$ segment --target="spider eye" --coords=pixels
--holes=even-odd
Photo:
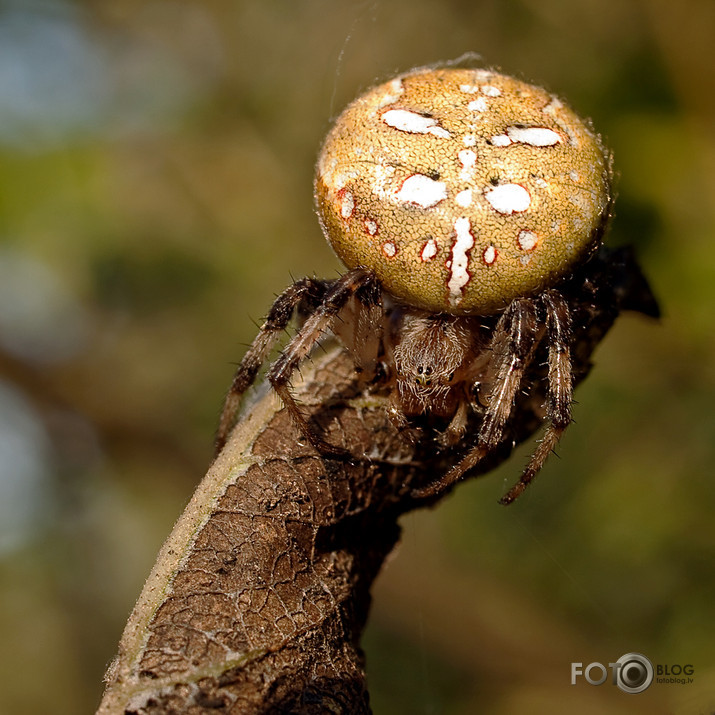
[[[454,378],[454,376],[455,374],[453,370],[449,375],[447,379],[448,382],[451,382]]]
[[[424,374],[426,375],[430,375],[432,372],[432,368],[429,366],[427,366],[424,370]]]
[[[423,368],[422,366],[418,366],[417,369],[417,374],[420,374],[420,376],[423,372]]]

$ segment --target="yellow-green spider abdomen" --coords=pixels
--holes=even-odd
[[[516,298],[536,294],[564,277],[598,245],[611,207],[610,158],[591,126],[546,90],[488,69],[417,69],[371,89],[348,106],[338,118],[325,140],[317,163],[315,190],[318,212],[328,241],[348,268],[362,266],[373,271],[386,291],[405,304],[430,311],[469,316],[497,312]]]

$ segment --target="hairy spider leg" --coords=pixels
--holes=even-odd
[[[507,506],[520,496],[541,469],[549,455],[555,448],[563,433],[572,420],[571,412],[573,391],[570,349],[572,333],[570,309],[565,300],[557,290],[549,289],[540,297],[546,313],[547,341],[549,346],[548,357],[548,390],[547,413],[549,423],[542,440],[537,447],[520,479],[499,502]]]
[[[378,367],[378,358],[383,344],[384,320],[384,312],[381,285],[374,279],[366,282],[355,291],[332,321],[331,330],[340,340],[352,358],[356,372],[362,382],[371,382],[376,375]]]
[[[270,310],[256,337],[241,361],[225,399],[215,440],[215,455],[221,451],[236,420],[243,393],[252,385],[258,372],[269,355],[280,335],[290,322],[295,312],[308,315],[314,312],[335,281],[316,280],[306,277],[294,283],[279,295]]]
[[[514,299],[500,318],[495,328],[488,350],[492,351],[497,362],[496,375],[488,400],[488,406],[481,424],[476,444],[461,461],[439,479],[424,487],[413,490],[412,495],[418,498],[428,497],[437,494],[461,478],[499,445],[503,436],[504,428],[511,413],[515,397],[538,342],[538,320],[535,301],[531,299]]]
[[[375,317],[378,312],[369,310],[373,305],[378,307],[382,315],[380,286],[374,274],[369,270],[358,267],[350,271],[332,284],[315,310],[299,331],[289,343],[269,370],[267,377],[294,421],[314,448],[321,453],[338,457],[348,456],[344,450],[327,442],[318,434],[305,417],[298,406],[290,390],[290,377],[298,365],[310,352],[324,333],[332,329],[342,310],[354,296],[357,300],[357,307],[364,305],[368,311],[363,315],[359,315],[357,319],[366,321],[366,325],[370,323],[370,316]],[[381,334],[381,319],[377,324],[371,326],[371,331],[377,336],[372,342],[375,350],[375,357],[368,358],[368,362],[376,363]],[[361,361],[359,350],[354,355],[357,362]],[[356,346],[347,345],[351,353]],[[364,336],[366,327],[359,331]]]

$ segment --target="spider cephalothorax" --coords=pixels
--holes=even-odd
[[[508,503],[517,497],[541,467],[571,420],[572,380],[572,311],[590,297],[582,295],[588,276],[570,291],[569,280],[596,253],[609,218],[612,199],[610,156],[588,124],[547,91],[490,70],[454,69],[417,69],[366,92],[340,115],[327,137],[316,165],[315,192],[319,217],[327,239],[349,270],[337,281],[302,279],[280,295],[238,370],[224,408],[216,445],[223,446],[240,400],[296,309],[304,319],[303,325],[268,372],[268,379],[313,447],[326,454],[339,454],[306,420],[290,394],[291,373],[327,330],[332,330],[352,353],[359,375],[371,389],[389,391],[389,413],[394,424],[404,428],[419,414],[440,418],[446,426],[437,438],[442,445],[459,444],[474,413],[481,415],[478,430],[458,464],[436,482],[414,493],[427,497],[464,475],[503,440],[515,399],[538,351],[546,353],[546,433],[518,484],[502,500]]]
[[[479,354],[485,347],[484,332],[478,321],[472,318],[466,319],[446,314],[432,315],[415,311],[397,311],[396,323],[390,336],[393,347],[393,360],[396,385],[396,403],[400,411],[407,416],[429,412],[440,417],[447,417],[454,414],[461,401],[465,399],[463,389],[478,372]]]

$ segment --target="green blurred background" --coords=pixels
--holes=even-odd
[[[378,580],[365,646],[375,713],[552,713],[647,712],[658,701],[670,712],[709,713],[715,710],[715,526],[714,522],[715,248],[715,3],[605,0],[483,0],[348,2],[344,0],[180,0],[108,1],[20,0],[0,3],[0,670],[0,713],[77,713],[93,711],[101,692],[101,678],[154,557],[209,463],[216,417],[237,360],[276,293],[304,274],[333,277],[339,267],[322,237],[312,207],[312,163],[331,118],[362,89],[399,71],[476,51],[491,65],[548,87],[592,119],[616,154],[619,196],[611,243],[633,243],[665,311],[661,323],[625,315],[597,352],[597,369],[577,393],[576,422],[532,490],[508,510],[495,501],[518,476],[528,449],[494,474],[462,486],[438,508],[405,518],[403,543]],[[629,651],[641,651],[657,664],[694,664],[694,685],[653,685],[646,694],[626,696],[611,685],[570,687],[570,662],[610,662]]]

